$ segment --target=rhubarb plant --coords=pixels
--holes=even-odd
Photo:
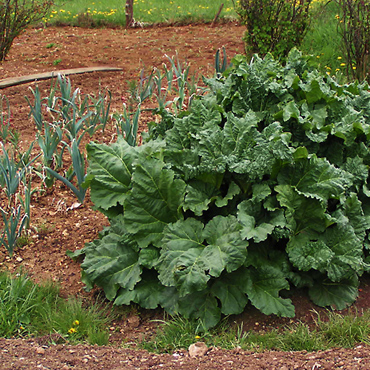
[[[151,125],[146,141],[140,146],[132,147],[122,138],[110,145],[91,143],[87,146],[89,165],[85,184],[89,185],[94,206],[109,217],[110,226],[102,232],[99,239],[87,244],[71,256],[83,256],[82,278],[88,290],[95,285],[101,286],[108,298],[118,305],[136,303],[145,308],[163,307],[167,312],[201,320],[205,329],[215,326],[223,315],[240,314],[249,303],[265,314],[293,317],[295,313],[288,291],[295,287],[306,288],[313,302],[320,306],[344,309],[356,300],[360,275],[369,270],[370,191],[369,186],[370,93],[367,83],[338,84],[336,80],[311,68],[308,58],[293,49],[283,66],[270,55],[261,60],[257,55],[249,62],[242,56],[236,56],[228,69],[205,81],[209,88],[208,94],[196,98],[188,111],[178,116],[164,110],[161,122]]]

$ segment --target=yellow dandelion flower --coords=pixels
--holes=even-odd
[[[344,63],[341,63],[340,66],[343,67],[347,64]]]
[[[201,337],[197,335],[196,337],[195,335],[195,339],[200,339]]]
[[[68,332],[70,334],[76,333],[78,331],[76,329],[72,327],[72,328],[69,329]]]
[[[340,56],[336,59],[341,60],[343,58]]]
[[[80,320],[75,320],[73,323],[73,325],[78,326],[80,324],[79,321]]]

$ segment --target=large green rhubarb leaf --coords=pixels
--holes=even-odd
[[[290,259],[294,266],[303,271],[314,269],[327,274],[331,281],[338,282],[352,277],[354,273],[362,273],[366,266],[364,265],[362,253],[363,246],[350,225],[335,225],[329,228],[322,234],[311,232],[302,233],[292,237],[287,246],[287,251]]]
[[[240,237],[240,226],[237,222],[234,216],[225,217],[217,216],[206,225],[204,230],[201,222],[191,218],[181,221],[181,220],[172,225],[168,225],[165,230],[163,240],[164,246],[158,267],[160,273],[159,278],[164,285],[171,286],[175,285],[178,289],[181,296],[197,291],[204,290],[211,276],[218,277],[225,268],[229,272],[234,271],[244,263],[247,253],[247,245],[249,244]],[[202,244],[205,238],[208,245]]]
[[[249,111],[240,118],[237,117],[230,112],[227,116],[227,120],[224,127],[224,134],[225,138],[222,144],[222,150],[226,155],[230,155],[233,152],[239,155],[247,148],[246,143],[248,143],[250,139],[251,135],[255,135],[257,125],[260,120],[254,112]]]
[[[239,270],[229,274],[228,274],[217,280],[212,286],[211,290],[214,295],[220,300],[221,304],[221,309],[222,313],[226,315],[237,314],[241,313],[244,309],[245,305],[248,303],[248,299],[245,293],[241,284],[242,276]]]
[[[185,194],[185,183],[178,179],[174,180],[174,172],[163,168],[164,163],[155,159],[149,159],[136,165],[132,180],[132,189],[127,198],[124,205],[125,210],[124,215],[124,219],[127,230],[133,234],[138,243],[141,248],[146,248],[151,242],[155,245],[161,240],[164,227],[168,224],[176,221],[181,218],[180,207],[182,205]]]
[[[164,230],[163,247],[159,264],[158,263],[159,279],[165,286],[178,286],[181,295],[185,295],[192,292],[205,289],[208,280],[210,276],[205,274],[204,264],[201,256],[204,249],[203,240],[203,225],[201,222],[191,218],[184,220],[180,220],[173,224],[168,225]]]
[[[290,185],[277,185],[274,190],[278,193],[276,198],[285,209],[285,216],[287,223],[287,227],[295,233],[301,232],[305,230],[314,230],[319,232],[323,232],[329,224],[328,217],[325,212],[325,205],[317,199],[309,199],[298,193],[294,187]]]
[[[278,177],[279,184],[290,184],[300,194],[326,202],[330,198],[338,197],[342,193],[352,184],[346,172],[336,168],[325,159],[314,156],[308,160],[303,160],[299,162],[293,167],[287,167],[281,171]]]
[[[370,229],[370,218],[364,214],[363,207],[363,203],[360,201],[355,193],[351,193],[343,203],[341,208],[336,211],[333,214],[337,221],[338,225],[345,225],[348,223],[353,229],[358,238],[362,240],[365,236],[366,230]]]
[[[289,283],[281,272],[277,269],[267,266],[265,267],[261,267],[257,270],[253,268],[245,269],[244,277],[245,281],[244,290],[253,305],[266,315],[274,314],[285,317],[294,317],[295,313],[294,307],[290,299],[284,299],[279,296],[279,292],[284,289],[289,289]]]
[[[191,210],[197,216],[202,216],[203,211],[207,210],[210,203],[218,196],[220,196],[220,191],[212,184],[201,181],[192,181],[188,186],[186,191],[187,191],[183,208],[186,210]]]
[[[189,318],[194,319],[200,319],[202,325],[202,329],[206,330],[216,325],[220,321],[221,317],[221,310],[218,306],[217,299],[208,291],[202,291],[193,293],[182,298],[179,302],[179,313]]]
[[[129,289],[133,289],[136,284],[141,278],[141,268],[138,262],[138,253],[132,248],[132,241],[123,236],[123,237],[112,232],[95,242],[94,248],[87,250],[85,258],[81,266],[89,280],[102,287],[108,299],[112,300],[116,297],[117,290],[121,287]]]
[[[131,179],[133,170],[132,166],[137,156],[135,148],[130,146],[123,138],[118,138],[117,143],[109,145],[92,143],[87,145],[87,150],[89,161],[89,166],[87,180],[90,184],[91,190],[91,199],[95,206],[107,211],[109,208],[118,204],[122,205],[131,186]]]
[[[327,307],[329,306],[335,309],[341,310],[344,309],[353,303],[356,299],[358,295],[358,280],[355,275],[352,279],[344,280],[340,282],[333,282],[328,279],[320,281],[316,281],[313,287],[309,289],[309,295],[313,302],[319,306],[323,307]]]
[[[133,290],[125,289],[120,289],[117,295],[117,297],[114,303],[116,305],[128,305],[132,302],[139,304],[142,307],[146,309],[155,309],[162,303],[163,299],[166,295],[165,291],[167,288],[160,284],[158,280],[155,272],[150,271],[143,272],[141,281],[137,284]]]
[[[252,200],[247,200],[242,202],[238,206],[238,220],[242,226],[241,234],[243,238],[248,240],[251,239],[258,243],[267,239],[267,238],[277,226],[283,227],[287,224],[282,210],[278,210],[270,212],[266,210],[262,207],[261,203],[257,203]]]
[[[308,233],[302,233],[293,237],[292,237],[287,246],[287,250],[290,260],[295,267],[302,271],[308,271],[312,269],[324,271],[334,256],[334,252],[329,248],[323,240],[317,240],[318,235],[314,234],[311,241]]]
[[[361,240],[357,237],[352,228],[348,225],[344,226],[338,226],[327,229],[323,237],[326,243],[331,249],[335,255],[327,268],[328,277],[334,282],[338,282],[344,279],[352,276],[354,272],[362,273],[364,267],[363,258],[363,246]]]
[[[228,272],[234,271],[242,265],[246,259],[248,242],[242,239],[240,232],[241,226],[237,221],[236,217],[231,215],[227,217],[219,216],[214,217],[206,226],[202,235],[206,238],[208,244],[202,253],[202,257],[205,268],[213,277],[218,277],[224,269]]]

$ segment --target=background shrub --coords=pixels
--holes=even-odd
[[[263,57],[270,52],[275,58],[286,58],[289,52],[294,46],[298,47],[301,43],[308,29],[310,21],[309,9],[311,0],[295,0],[291,1],[281,0],[241,0],[236,6],[236,10],[243,24],[246,25],[247,30],[244,37],[246,52],[250,56],[256,53]]]
[[[52,1],[48,0],[3,0],[0,6],[0,61],[3,61],[7,55],[15,38],[29,25],[42,19],[48,12],[53,3]]]
[[[338,29],[342,39],[342,44],[346,61],[347,76],[360,80],[368,79],[368,65],[370,41],[370,3],[368,0],[364,1],[354,0],[339,0],[341,15]]]

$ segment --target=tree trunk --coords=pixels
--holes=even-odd
[[[133,0],[126,0],[126,28],[128,28],[132,27],[134,22],[133,13]]]

